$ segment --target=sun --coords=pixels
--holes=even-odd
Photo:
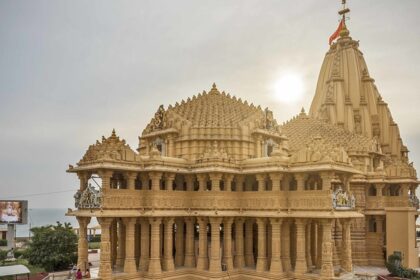
[[[278,80],[274,83],[273,88],[275,98],[280,102],[290,104],[292,104],[302,100],[304,92],[304,85],[302,77],[298,73],[289,72],[281,75]]]

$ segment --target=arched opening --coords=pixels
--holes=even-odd
[[[368,190],[368,196],[376,196],[377,194],[377,193],[375,185],[371,184]]]
[[[315,174],[310,174],[308,178],[305,183],[305,190],[321,190],[322,188],[322,180],[319,175]]]

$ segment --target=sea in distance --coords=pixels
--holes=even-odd
[[[28,223],[23,225],[16,225],[16,237],[28,237],[34,235],[30,232],[30,228],[51,225],[56,225],[57,222],[63,223],[70,223],[72,227],[79,227],[78,223],[75,217],[65,216],[67,209],[55,208],[28,208]],[[96,219],[92,218],[89,227],[95,226],[98,224]]]

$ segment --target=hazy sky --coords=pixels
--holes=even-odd
[[[278,121],[282,122],[297,114],[302,106],[308,110],[315,89],[318,73],[325,53],[328,49],[328,38],[337,26],[341,0],[286,0],[130,1],[2,1],[0,7],[0,198],[30,199],[30,207],[71,207],[73,192],[61,192],[78,188],[77,175],[64,173],[69,164],[75,164],[83,155],[87,147],[103,135],[108,136],[113,128],[135,149],[138,143],[137,138],[160,104],[167,106],[204,90],[209,90],[214,81],[219,89],[273,110]],[[349,0],[349,6],[352,10],[348,24],[352,37],[360,42],[360,48],[364,54],[371,74],[399,126],[404,141],[411,151],[410,157],[420,168],[420,111],[419,75],[420,71],[419,1]],[[272,85],[285,73],[294,73],[301,76],[304,82],[304,94],[302,99],[290,104],[279,102],[274,96]],[[48,195],[24,196],[48,192]]]

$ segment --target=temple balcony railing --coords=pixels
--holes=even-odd
[[[118,209],[122,210],[143,209],[194,210],[234,210],[238,211],[245,210],[280,210],[284,211],[291,210],[332,210],[333,206],[332,201],[332,191],[328,190],[324,191],[261,191],[257,192],[253,191],[247,192],[211,191],[165,191],[114,189],[108,189],[103,191],[102,200],[102,209]]]
[[[369,196],[367,197],[366,198],[366,209],[370,210],[377,209],[383,209],[389,207],[414,207],[419,210],[419,206],[418,199],[415,197],[401,196]]]

